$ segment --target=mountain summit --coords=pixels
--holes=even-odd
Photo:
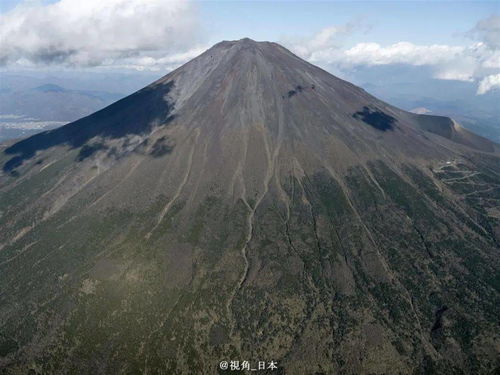
[[[31,369],[45,373],[217,373],[220,361],[276,361],[282,374],[491,373],[498,357],[498,282],[500,235],[500,146],[470,132],[449,118],[409,113],[381,101],[361,89],[297,57],[278,44],[244,39],[221,42],[151,85],[91,115],[57,129],[1,146],[0,212],[0,366],[8,373],[23,373]]]

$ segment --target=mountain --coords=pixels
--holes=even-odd
[[[46,121],[73,121],[81,117],[89,114],[106,106],[123,97],[121,94],[98,91],[86,90],[73,90],[65,88],[55,84],[44,84],[39,86],[25,89],[8,89],[4,92],[0,93],[0,113],[23,116],[27,116]]]
[[[253,369],[262,361],[276,361],[278,368],[267,372],[286,374],[490,374],[498,364],[499,352],[500,146],[466,130],[450,118],[409,113],[381,101],[357,87],[302,60],[278,44],[245,39],[221,42],[186,64],[143,89],[91,115],[56,129],[2,145],[0,163],[0,365],[5,373],[188,374],[222,373],[220,361],[249,361]]]
[[[121,94],[100,91],[67,89],[56,84],[47,83],[42,85],[25,87],[23,83],[29,85],[35,83],[28,79],[22,80],[2,76],[2,91],[0,91],[0,141],[34,134],[43,130],[47,130],[78,119],[98,110],[125,96]],[[20,81],[20,88],[15,84]]]

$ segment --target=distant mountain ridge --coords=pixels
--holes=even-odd
[[[5,87],[4,91],[0,92],[0,114],[5,115],[14,115],[30,117],[43,121],[73,121],[79,118],[102,108],[123,97],[123,94],[100,91],[84,90],[74,90],[68,89],[56,84],[47,83],[39,86],[28,88],[15,89],[11,87]]]

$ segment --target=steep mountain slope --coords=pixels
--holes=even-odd
[[[466,131],[448,118],[411,114],[381,102],[360,89],[304,61],[277,44],[244,40],[221,43],[144,89],[84,119],[3,147],[1,156],[0,203],[0,365],[6,373],[127,373],[217,373],[220,360],[277,361],[282,374],[491,373],[497,364],[500,347],[498,334],[500,218],[500,146]]]

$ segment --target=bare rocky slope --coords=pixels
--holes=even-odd
[[[74,123],[0,147],[0,363],[1,373],[216,374],[221,360],[278,361],[274,374],[490,374],[499,364],[500,146],[469,132],[449,118],[408,113],[380,101],[360,89],[304,61],[277,44],[246,39],[222,42],[148,87]]]

